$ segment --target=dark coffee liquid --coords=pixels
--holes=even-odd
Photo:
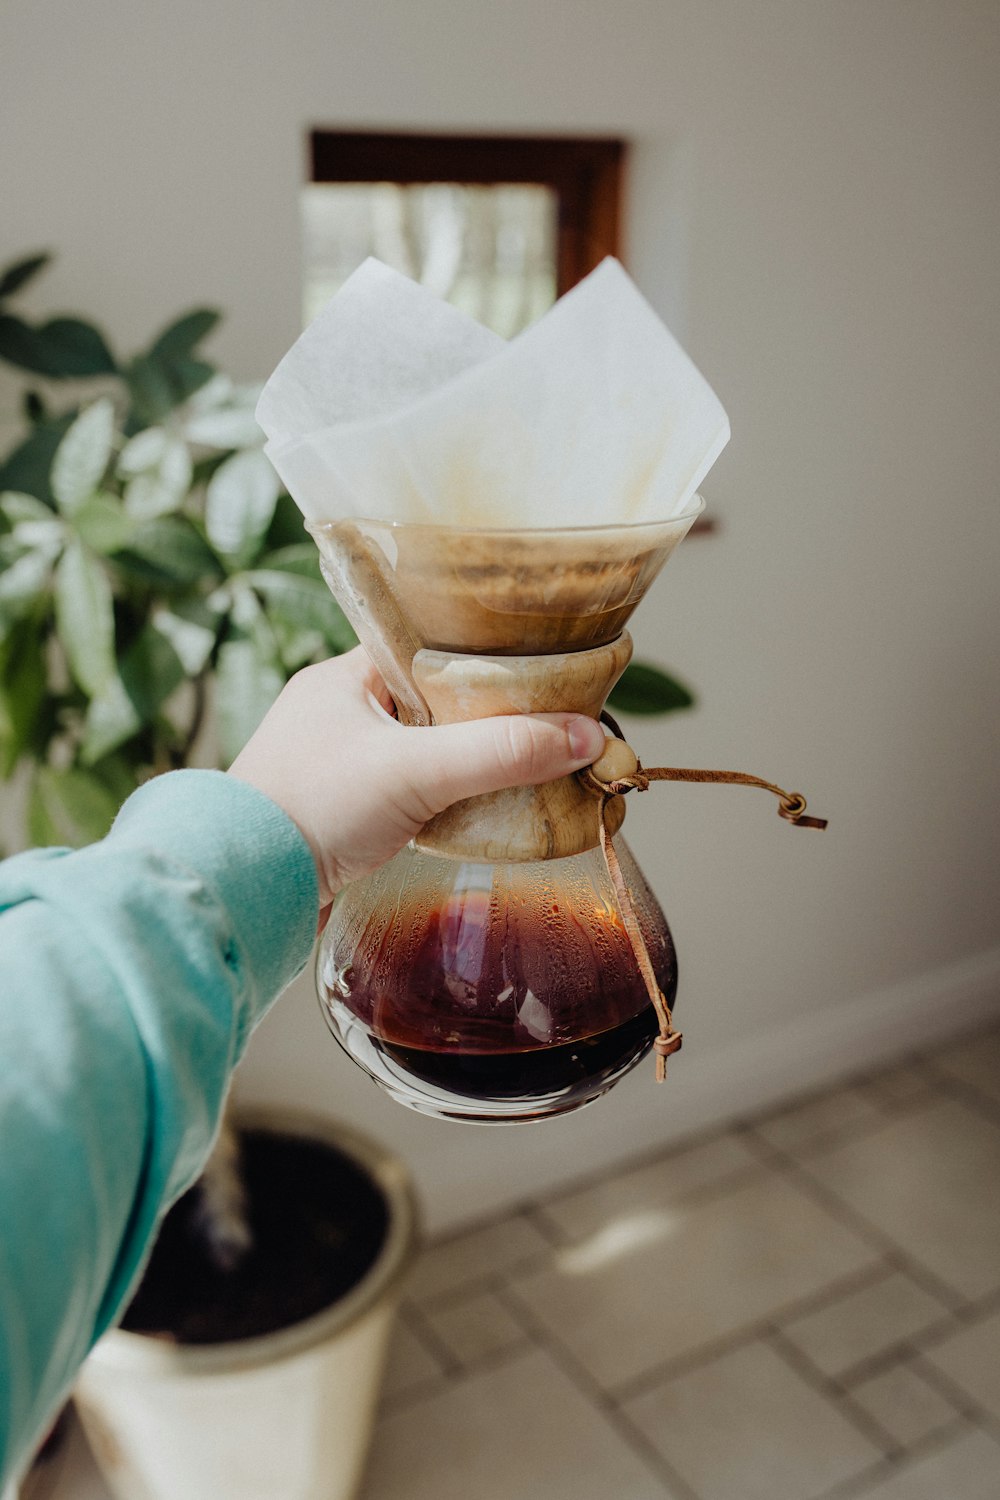
[[[352,1057],[399,1096],[431,1112],[448,1113],[447,1100],[454,1099],[457,1113],[473,1115],[476,1100],[484,1105],[480,1118],[489,1118],[491,1103],[502,1117],[531,1117],[533,1101],[540,1113],[571,1108],[599,1095],[650,1049],[658,1026],[618,911],[601,901],[568,902],[560,891],[532,892],[533,900],[499,899],[496,891],[456,890],[438,906],[369,910],[353,930],[346,924],[320,970],[320,994],[332,1028]],[[676,963],[670,933],[654,899],[643,886],[637,911],[659,984],[671,1006],[676,990]]]
[[[651,1047],[659,1028],[655,1012],[650,1004],[639,1014],[607,1031],[572,1042],[509,1053],[500,1052],[434,1051],[376,1041],[376,1045],[386,1057],[404,1069],[411,1077],[458,1096],[485,1101],[532,1099],[564,1092],[568,1101],[579,1095],[588,1097],[606,1081],[611,1081],[639,1060]]]

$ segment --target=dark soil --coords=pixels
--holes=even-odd
[[[197,1186],[179,1200],[166,1217],[145,1275],[121,1326],[131,1331],[169,1337],[183,1344],[215,1344],[258,1336],[295,1324],[332,1305],[358,1283],[377,1258],[387,1233],[388,1215],[384,1197],[366,1174],[347,1157],[315,1141],[251,1130],[241,1135],[243,1176],[247,1187],[253,1246],[234,1269],[224,1270],[214,1263],[196,1227]]]

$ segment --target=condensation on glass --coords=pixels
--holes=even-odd
[[[597,847],[566,858],[528,862],[493,862],[436,857],[411,845],[373,874],[348,886],[338,898],[318,956],[317,983],[322,1009],[332,1032],[349,1056],[396,1100],[430,1116],[492,1124],[540,1119],[580,1108],[604,1094],[649,1052],[659,1023],[640,975],[603,856]],[[671,1007],[678,987],[674,943],[662,911],[623,839],[615,847],[659,986]]]
[[[557,193],[543,183],[475,184],[445,182],[399,183],[388,182],[307,184],[302,193],[304,265],[304,320],[308,324],[367,256],[376,256],[508,339],[536,320],[554,303],[557,293]]]

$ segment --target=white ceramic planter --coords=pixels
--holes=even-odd
[[[358,1487],[371,1436],[389,1334],[404,1274],[416,1244],[416,1217],[409,1179],[400,1162],[373,1142],[332,1121],[279,1110],[242,1111],[240,1124],[300,1135],[332,1145],[360,1164],[380,1187],[389,1207],[389,1224],[382,1252],[363,1280],[335,1305],[303,1322],[270,1335],[219,1345],[183,1346],[117,1329],[102,1339],[85,1364],[76,1389],[76,1403],[95,1456],[117,1500],[350,1500]]]

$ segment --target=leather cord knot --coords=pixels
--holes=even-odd
[[[682,1048],[682,1034],[673,1028],[671,1009],[657,983],[649,955],[607,826],[606,809],[611,798],[634,790],[646,792],[654,781],[669,781],[745,785],[767,790],[779,798],[778,815],[795,826],[823,830],[828,820],[806,815],[807,799],[800,793],[786,791],[774,784],[748,773],[663,767],[645,769],[636,757],[635,771],[606,780],[595,774],[593,766],[582,769],[577,775],[582,784],[598,798],[599,833],[602,850],[628,937],[648,994],[659,1019],[659,1033],[654,1042],[657,1082],[666,1078],[666,1059]],[[624,741],[624,736],[617,722],[606,711],[600,716],[618,739]]]

